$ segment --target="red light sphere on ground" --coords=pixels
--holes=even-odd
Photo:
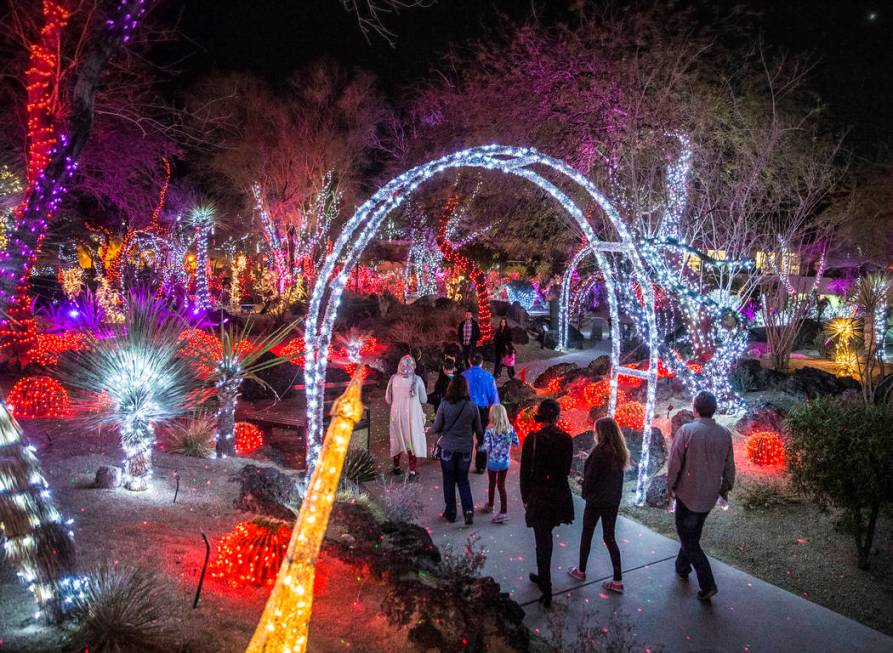
[[[58,380],[45,376],[32,376],[22,378],[15,383],[7,398],[7,404],[11,407],[11,411],[17,419],[50,418],[61,418],[67,416],[70,412],[70,403],[68,393]]]
[[[234,429],[234,434],[235,450],[238,455],[249,455],[259,448],[263,443],[263,432],[255,425],[248,422],[236,422]]]
[[[217,544],[215,556],[209,566],[211,577],[221,580],[231,587],[240,588],[251,586],[272,586],[278,573],[292,533],[292,525],[280,520],[260,518],[253,521],[241,522]]]
[[[641,402],[631,401],[622,404],[617,407],[615,414],[615,419],[620,427],[640,430],[644,428],[645,408]]]
[[[785,461],[785,451],[783,442],[779,433],[768,431],[756,432],[747,437],[746,444],[746,454],[748,459],[753,463],[760,466],[772,466],[783,465]]]

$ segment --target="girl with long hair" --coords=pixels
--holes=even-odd
[[[510,463],[510,451],[512,447],[520,446],[519,439],[509,420],[505,407],[501,404],[490,405],[488,425],[484,433],[483,450],[487,452],[488,492],[488,503],[481,507],[481,512],[489,513],[493,512],[495,491],[498,487],[500,502],[500,512],[492,518],[492,523],[503,523],[508,520],[507,513],[507,494],[505,486],[505,482]]]
[[[579,567],[569,567],[568,574],[580,581],[586,581],[586,570],[595,528],[599,520],[602,520],[603,540],[611,559],[613,570],[613,579],[602,583],[603,589],[617,593],[623,593],[620,551],[615,538],[615,526],[622,494],[624,472],[629,466],[630,455],[621,429],[613,418],[602,418],[595,423],[596,443],[585,463],[582,487],[582,495],[586,502],[581,540]]]

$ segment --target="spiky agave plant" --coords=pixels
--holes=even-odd
[[[183,350],[184,357],[215,390],[218,402],[216,448],[218,457],[235,455],[234,440],[235,412],[241,386],[244,381],[249,379],[268,388],[268,384],[256,375],[260,372],[289,360],[283,357],[265,358],[267,353],[285,340],[300,322],[295,321],[274,330],[254,342],[250,338],[254,323],[249,321],[243,326],[221,325],[218,338],[199,338],[192,341],[190,346]]]
[[[133,491],[146,490],[151,473],[151,459],[157,425],[175,419],[189,407],[193,378],[188,364],[177,356],[179,348],[178,337],[185,324],[181,315],[171,312],[159,301],[145,297],[133,297],[123,324],[116,328],[112,337],[97,341],[92,348],[73,357],[66,370],[70,385],[86,394],[76,400],[82,404],[86,418],[101,424],[112,424],[119,429],[124,456],[124,487]]]

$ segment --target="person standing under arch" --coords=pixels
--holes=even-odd
[[[511,365],[506,365],[504,359],[510,354],[514,355],[514,349],[512,341],[512,332],[505,318],[501,318],[493,336],[494,350],[495,360],[493,374],[494,378],[498,380],[500,375],[501,370],[504,366],[508,368],[510,378],[514,378],[514,360]]]
[[[462,355],[465,368],[470,366],[472,357],[477,349],[477,344],[481,335],[480,329],[478,321],[474,319],[470,310],[466,310],[464,320],[460,322],[457,328],[457,339],[462,349]]]
[[[542,425],[540,429],[529,434],[525,439],[522,447],[520,477],[521,496],[525,507],[525,517],[527,526],[533,529],[535,537],[537,572],[529,575],[530,580],[539,587],[542,593],[540,601],[546,609],[550,608],[552,596],[551,565],[553,546],[553,529],[561,524],[571,524],[574,518],[573,501],[568,481],[573,457],[572,437],[556,425],[561,411],[557,401],[546,399],[541,402],[533,419]]]
[[[427,446],[425,430],[425,417],[423,405],[427,400],[426,390],[422,381],[415,373],[416,363],[412,356],[406,355],[399,360],[397,373],[390,378],[386,392],[385,398],[390,407],[389,433],[390,437],[390,453],[393,458],[393,474],[401,475],[400,460],[403,453],[407,454],[409,471],[408,481],[417,481],[417,458],[427,456]]]

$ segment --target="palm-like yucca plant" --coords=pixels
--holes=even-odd
[[[888,297],[893,287],[893,280],[887,273],[876,272],[860,277],[853,286],[850,299],[858,306],[862,316],[862,355],[856,358],[860,378],[862,382],[863,399],[867,402],[873,401],[877,384],[876,378],[883,378],[886,374],[884,353],[887,324],[887,313]]]
[[[113,337],[99,340],[87,351],[77,353],[66,369],[70,386],[84,393],[78,400],[83,406],[88,419],[103,424],[112,424],[118,428],[125,455],[124,468],[125,488],[135,491],[145,490],[151,474],[151,451],[155,441],[155,430],[158,425],[176,419],[189,407],[194,378],[187,363],[178,357],[180,333],[185,325],[182,316],[171,312],[160,302],[146,297],[133,297],[123,324],[116,328]]]
[[[257,341],[250,340],[253,324],[249,321],[243,326],[221,325],[217,339],[209,336],[196,338],[182,353],[199,372],[200,376],[215,389],[218,401],[216,448],[218,457],[235,455],[234,440],[235,412],[241,386],[245,380],[250,380],[269,388],[268,384],[258,377],[258,373],[287,361],[283,357],[265,358],[267,353],[285,340],[297,325],[297,320],[272,331]]]

